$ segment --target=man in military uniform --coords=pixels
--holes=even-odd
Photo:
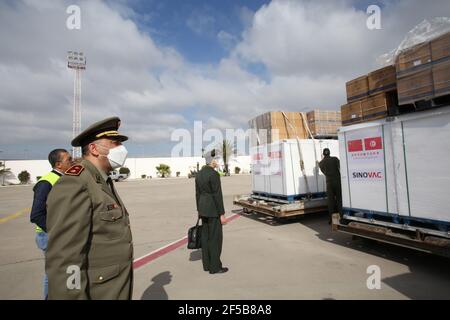
[[[133,246],[128,213],[107,173],[124,165],[127,152],[122,142],[128,140],[126,136],[119,134],[120,118],[112,117],[96,123],[92,125],[71,141],[73,147],[82,147],[83,157],[82,161],[68,169],[55,185],[49,195],[47,203],[47,225],[49,237],[46,259],[46,270],[49,281],[49,299],[131,299],[133,284]]]
[[[331,224],[332,214],[337,212],[342,215],[342,202],[341,185],[340,166],[340,162],[338,158],[330,156],[330,151],[327,147],[323,151],[323,158],[319,165],[322,172],[326,177],[327,192],[328,202],[329,220],[329,224]]]
[[[228,268],[223,267],[220,258],[222,249],[223,237],[222,225],[226,223],[225,212],[223,202],[223,197],[221,187],[220,176],[215,170],[218,165],[215,156],[215,149],[204,155],[207,164],[199,171],[195,178],[197,211],[202,220],[202,230],[201,237],[202,253],[203,269],[211,274],[224,273],[228,271]]]

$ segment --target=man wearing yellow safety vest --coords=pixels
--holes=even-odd
[[[48,159],[53,169],[51,172],[40,178],[36,185],[33,187],[34,196],[30,219],[32,223],[36,224],[36,243],[39,249],[43,250],[44,254],[47,248],[48,236],[47,237],[46,219],[47,215],[46,204],[48,195],[52,188],[64,172],[72,166],[72,158],[68,152],[64,149],[55,149],[49,153]],[[48,289],[48,280],[46,275],[44,275],[44,299],[47,299]]]

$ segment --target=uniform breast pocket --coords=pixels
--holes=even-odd
[[[123,221],[123,214],[122,209],[118,208],[112,210],[101,212],[99,214],[101,225],[99,232],[101,236],[109,240],[118,239],[122,237],[125,230],[125,225]]]

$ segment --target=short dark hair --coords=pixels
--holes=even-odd
[[[89,144],[86,144],[81,147],[82,153],[83,156],[87,156],[89,152]]]
[[[330,150],[327,148],[326,147],[323,151],[323,155],[326,156],[330,156]]]
[[[51,151],[48,156],[48,160],[53,168],[55,167],[56,163],[57,162],[61,161],[61,154],[64,153],[68,153],[68,151],[64,149],[55,149]]]

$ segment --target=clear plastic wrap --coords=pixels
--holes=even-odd
[[[425,20],[423,21],[406,34],[406,36],[403,40],[398,47],[389,52],[382,55],[376,60],[382,67],[394,64],[398,55],[402,52],[418,44],[425,42],[430,41],[450,31],[450,17],[435,17],[431,21]]]

